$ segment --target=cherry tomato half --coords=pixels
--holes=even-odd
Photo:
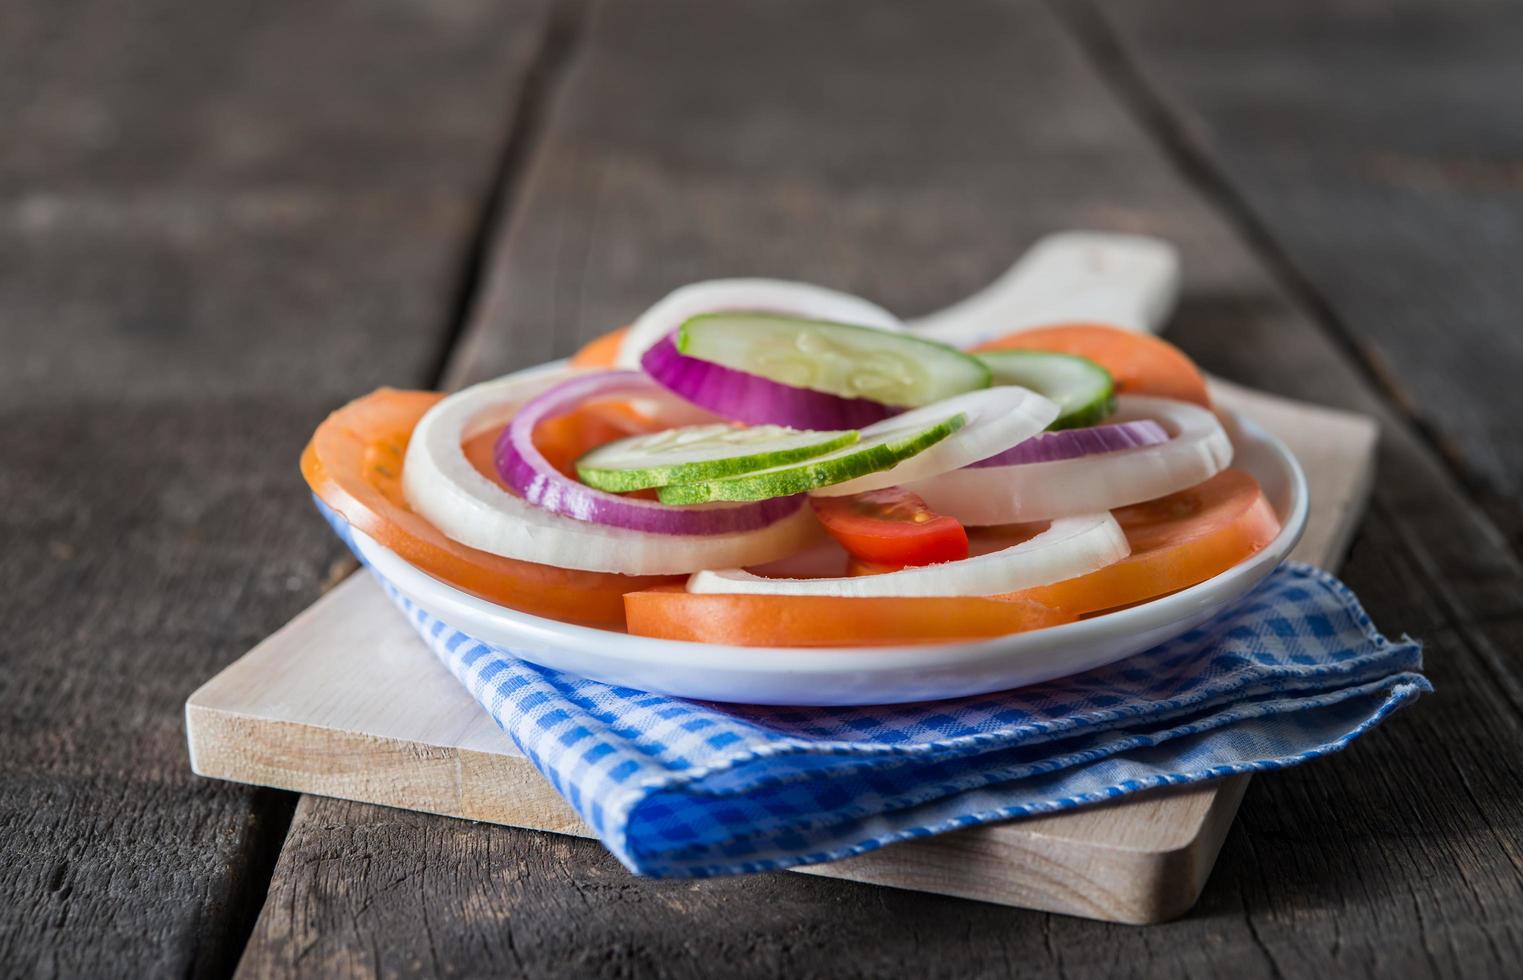
[[[967,532],[956,519],[932,512],[918,495],[896,487],[847,496],[811,498],[811,504],[818,519],[828,532],[855,558],[878,565],[897,566],[925,565],[963,559],[970,553]]]

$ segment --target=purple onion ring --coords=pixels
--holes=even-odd
[[[801,429],[832,430],[860,428],[899,413],[901,409],[867,399],[851,398],[790,386],[747,372],[681,354],[670,334],[647,350],[642,357],[641,366],[650,377],[681,398],[722,417],[747,424],[775,424]]]
[[[539,422],[567,413],[590,398],[665,394],[644,374],[633,371],[611,371],[574,377],[532,398],[517,412],[496,441],[493,460],[503,480],[529,502],[551,512],[597,524],[671,535],[704,535],[748,531],[768,526],[797,511],[805,499],[803,494],[745,503],[680,507],[603,492],[569,478],[554,468],[534,444],[532,435]]]
[[[1155,420],[1140,420],[1040,433],[996,455],[973,464],[971,468],[993,467],[1055,461],[1162,444],[1171,438],[1169,432]]]

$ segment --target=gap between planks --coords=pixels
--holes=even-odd
[[[1489,511],[1476,480],[1455,445],[1435,424],[1416,411],[1411,394],[1402,387],[1397,376],[1355,332],[1298,265],[1203,146],[1199,135],[1177,114],[1156,88],[1093,0],[1046,0],[1047,4],[1082,49],[1099,76],[1185,180],[1230,227],[1267,272],[1308,315],[1372,389],[1407,424],[1479,511]],[[1517,541],[1506,541],[1508,550],[1523,561]]]

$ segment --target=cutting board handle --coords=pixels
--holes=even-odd
[[[945,309],[910,322],[910,327],[954,346],[967,346],[1023,328],[1061,322],[1100,322],[1151,333],[1158,332],[1174,308],[1179,289],[1179,256],[1172,244],[1154,237],[1106,232],[1070,231],[1044,236],[1005,273],[985,289]]]

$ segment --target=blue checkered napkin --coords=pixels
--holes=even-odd
[[[380,583],[429,645],[627,867],[644,875],[701,877],[834,860],[897,841],[1009,818],[1067,809],[1155,787],[1293,765],[1339,749],[1432,686],[1420,673],[1420,646],[1409,638],[1393,644],[1378,633],[1349,590],[1329,574],[1290,563],[1219,620],[1161,647],[1088,673],[996,695],[910,705],[829,709],[745,707],[694,702],[607,685],[535,666],[452,629],[410,602],[383,579]],[[346,540],[347,527],[329,515]]]

